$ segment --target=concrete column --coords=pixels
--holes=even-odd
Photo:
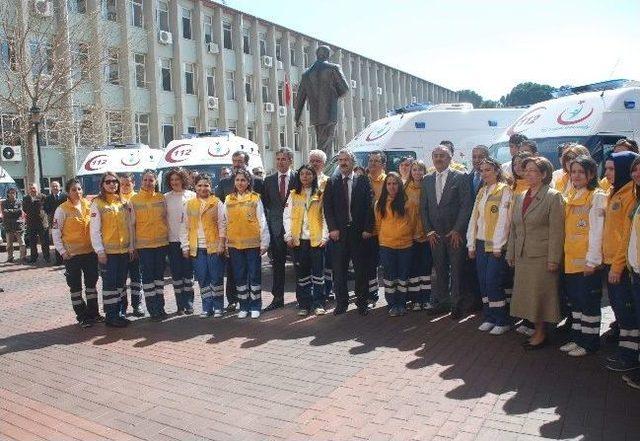
[[[134,119],[135,115],[133,107],[132,92],[134,87],[133,78],[133,54],[131,48],[131,29],[129,13],[130,9],[129,2],[121,2],[117,2],[117,11],[121,31],[119,36],[120,40],[119,53],[119,63],[120,83],[123,90],[123,142],[135,141]]]
[[[283,81],[286,83],[287,79],[292,86],[291,71],[291,51],[292,40],[290,32],[288,30],[284,32],[282,40],[282,56],[284,71]],[[285,101],[285,106],[287,110],[287,113],[284,121],[286,130],[287,145],[293,150],[295,150],[295,145],[294,130],[295,126],[294,119],[294,102],[287,105]],[[286,92],[283,88],[283,94]]]
[[[395,94],[394,94],[398,104],[397,108],[398,107],[402,107],[406,105],[406,103],[404,100],[402,91],[401,78],[401,74],[397,69],[394,73],[394,84]]]
[[[271,120],[271,125],[272,129],[270,134],[271,146],[274,152],[280,147],[279,134],[280,128],[278,114],[278,85],[277,70],[276,47],[276,33],[274,25],[269,25],[267,33],[267,53],[273,58],[273,66],[269,68],[270,90],[270,94],[275,108],[274,112],[270,114]]]
[[[352,89],[350,80],[353,76],[351,70],[351,63],[352,55],[349,53],[343,53],[342,62],[343,70],[349,84],[350,90],[344,98],[345,126],[346,133],[348,138],[352,140],[355,134],[354,105],[354,101],[356,94],[356,89]]]
[[[185,68],[181,54],[181,24],[182,10],[177,0],[172,0],[169,5],[170,17],[170,27],[173,32],[173,58],[172,62],[173,72],[172,83],[175,100],[174,135],[177,138],[186,132],[184,108],[185,106],[185,96],[183,84]]]
[[[90,78],[92,85],[93,101],[94,105],[92,111],[92,126],[94,137],[98,144],[106,142],[107,135],[106,126],[106,111],[103,94],[104,84],[104,74],[103,69],[90,69]],[[87,11],[90,18],[90,30],[92,37],[92,44],[88,44],[89,58],[93,60],[104,60],[103,54],[105,49],[99,36],[102,34],[101,28],[100,9],[100,4],[99,0],[87,0]]]
[[[243,137],[247,138],[247,103],[244,85],[245,81],[244,77],[245,73],[244,65],[243,30],[244,21],[242,13],[236,12],[233,18],[233,44],[235,56],[235,72],[234,76],[236,93],[237,109],[237,135]]]
[[[372,69],[372,78],[371,82],[372,94],[373,101],[372,108],[373,110],[372,115],[372,119],[377,120],[381,118],[380,113],[380,101],[381,97],[378,93],[379,82],[378,75],[378,68],[377,64],[373,64]]]
[[[294,129],[298,134],[302,159],[305,164],[308,160],[308,157],[310,149],[308,135],[309,120],[308,119],[308,111],[303,110],[300,121],[302,125]],[[295,41],[295,50],[296,56],[299,61],[300,71],[301,73],[305,71],[304,62],[304,47],[305,43],[303,37],[298,36]],[[292,102],[292,116],[295,111],[295,102]],[[301,74],[298,81],[298,85],[301,78]]]
[[[336,135],[336,145],[334,146],[334,150],[336,146],[339,149],[345,146],[348,141],[345,136],[345,130],[346,124],[344,116],[345,112],[344,99],[339,99],[338,102],[337,114]],[[334,62],[342,66],[343,53],[342,49],[337,49],[334,54]],[[334,152],[328,152],[328,156],[331,157]]]
[[[158,93],[159,89],[158,76],[160,73],[160,65],[158,57],[158,30],[155,19],[154,3],[146,0],[143,4],[143,10],[145,26],[147,31],[147,39],[146,70],[147,83],[149,92],[149,102],[150,106],[149,113],[149,127],[150,145],[154,147],[161,147],[162,141],[159,113],[158,110]]]
[[[363,89],[362,89],[364,100],[364,106],[363,115],[366,121],[363,125],[363,129],[368,124],[372,123],[372,112],[371,105],[372,101],[371,90],[370,62],[368,59],[363,61],[363,73],[362,77],[363,85]]]
[[[355,122],[354,124],[355,132],[360,132],[363,128],[362,120],[363,116],[363,109],[361,97],[362,97],[362,87],[361,64],[361,60],[359,56],[354,56],[355,64],[355,72],[352,73],[352,77],[356,82],[356,88],[354,91],[354,116]]]
[[[255,120],[254,135],[256,144],[260,147],[260,153],[264,158],[264,147],[265,143],[264,134],[264,104],[262,98],[261,88],[262,72],[262,63],[259,46],[259,22],[257,18],[253,18],[251,25],[251,43],[252,49],[254,86]]]
[[[214,10],[213,25],[213,33],[212,38],[214,42],[218,43],[219,48],[219,52],[216,56],[215,77],[215,83],[216,93],[218,97],[218,127],[223,128],[227,128],[226,100],[227,100],[225,84],[225,70],[226,65],[224,57],[223,32],[223,11],[221,6],[216,5]]]

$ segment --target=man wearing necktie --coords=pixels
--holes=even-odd
[[[444,312],[450,306],[452,320],[462,316],[462,283],[466,250],[464,242],[471,209],[471,190],[467,175],[450,168],[451,158],[450,150],[445,146],[440,145],[433,149],[432,158],[436,171],[423,179],[420,204],[420,214],[427,239],[431,247],[436,278],[432,291],[432,303],[434,307],[434,313]]]
[[[66,193],[61,191],[61,184],[57,181],[52,181],[50,184],[50,194],[46,196],[43,205],[49,221],[49,225],[53,227],[53,220],[55,212],[59,205],[66,201],[67,197]],[[56,249],[55,254],[55,265],[61,265],[63,260],[61,256]],[[48,234],[50,234],[50,230],[49,228]]]
[[[287,253],[287,245],[284,239],[283,213],[289,192],[297,176],[290,169],[293,162],[293,152],[290,148],[282,147],[275,154],[277,171],[265,178],[262,197],[271,239],[270,246],[273,264],[273,285],[272,290],[273,300],[271,304],[265,308],[265,312],[284,307],[285,266]]]

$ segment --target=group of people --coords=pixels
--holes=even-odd
[[[576,358],[599,349],[602,287],[606,284],[619,341],[616,353],[607,359],[606,368],[624,373],[627,384],[640,389],[639,351],[640,305],[640,158],[635,141],[620,139],[604,162],[604,178],[599,179],[598,166],[585,147],[571,142],[559,147],[561,169],[554,171],[551,161],[538,154],[536,143],[519,134],[510,138],[511,161],[504,165],[489,157],[489,150],[481,144],[473,149],[471,172],[452,161],[453,145],[445,140],[432,150],[433,170],[412,156],[401,159],[397,172],[386,172],[386,154],[381,151],[370,152],[366,169],[357,172],[354,154],[345,148],[337,154],[337,170],[331,177],[324,174],[326,155],[321,150],[310,151],[308,163],[293,172],[293,151],[283,147],[276,152],[275,172],[262,180],[247,170],[248,158],[243,151],[234,152],[232,172],[213,188],[211,177],[175,169],[164,175],[170,192],[159,194],[155,171],[144,172],[139,192],[133,192],[132,177],[107,173],[101,178],[99,195],[90,203],[83,197],[81,183],[74,178],[66,183],[67,200],[56,209],[52,221],[53,242],[66,267],[66,275],[77,320],[85,326],[102,319],[98,311],[96,284],[100,271],[106,325],[121,327],[128,325],[126,280],[129,274],[133,312],[144,316],[132,286],[139,282],[152,321],[165,318],[164,283],[165,260],[169,261],[178,314],[193,314],[193,279],[197,280],[202,301],[201,318],[219,317],[226,312],[238,310],[238,318],[259,318],[262,309],[261,258],[270,249],[273,273],[272,302],[265,311],[284,307],[285,262],[291,254],[296,274],[296,295],[299,316],[326,314],[328,295],[335,295],[334,315],[346,313],[349,305],[348,279],[354,276],[356,311],[365,317],[378,300],[378,281],[381,274],[389,317],[403,316],[409,310],[424,310],[456,319],[480,305],[484,319],[478,330],[499,336],[513,327],[527,337],[522,346],[529,351],[548,346],[548,326],[566,320],[571,338],[558,349]]]

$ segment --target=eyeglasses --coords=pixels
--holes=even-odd
[[[119,181],[116,179],[108,179],[103,182],[106,184],[117,184]]]

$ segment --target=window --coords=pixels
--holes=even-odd
[[[254,126],[251,122],[247,127],[247,137],[250,141],[254,141],[255,135],[255,131]]]
[[[260,55],[261,57],[267,55],[267,50],[266,35],[262,33],[260,34],[259,35],[259,45]]]
[[[279,131],[279,138],[280,146],[282,147],[286,146],[286,130],[284,126],[282,126]]]
[[[17,66],[16,52],[15,51],[14,44],[15,44],[13,39],[8,39],[1,42],[0,47],[1,53],[2,67],[5,68],[8,66],[11,70],[16,70]]]
[[[171,75],[172,66],[171,59],[163,58],[161,61],[162,91],[172,91],[172,79]]]
[[[292,88],[292,104],[293,102],[294,106],[297,101],[298,88],[298,84],[293,84],[291,90]]]
[[[253,102],[253,95],[252,91],[253,87],[253,76],[249,75],[245,75],[245,91],[246,101],[249,103]]]
[[[208,67],[206,71],[206,79],[207,91],[207,95],[211,97],[215,96],[215,69],[212,67]]]
[[[284,84],[283,82],[279,82],[278,85],[278,103],[280,106],[284,106]]]
[[[233,71],[229,71],[225,72],[225,83],[226,99],[230,100],[234,100],[236,99],[235,90],[235,76]]]
[[[309,60],[309,53],[310,49],[308,46],[303,48],[303,67],[306,68],[310,65]]]
[[[162,127],[163,135],[163,143],[165,148],[174,138],[174,132],[173,117],[165,117],[163,121]]]
[[[146,88],[146,62],[144,54],[140,54],[134,53],[135,78],[136,87],[141,88]]]
[[[290,48],[290,60],[291,66],[297,66],[296,53],[295,48]]]
[[[86,13],[87,7],[86,0],[69,0],[68,3],[68,8],[70,12],[79,13],[77,14],[82,14]]]
[[[119,77],[119,69],[118,50],[115,48],[108,48],[107,53],[106,81],[111,84],[118,85],[120,84]]]
[[[186,126],[187,133],[192,134],[196,134],[197,132],[197,118],[191,117],[192,118],[187,118],[187,128]]]
[[[143,0],[130,0],[131,12],[130,10],[131,18],[131,25],[135,27],[143,28],[144,26],[143,4]]]
[[[270,150],[271,146],[271,141],[270,137],[271,131],[271,124],[265,124],[264,133],[264,146],[265,150]]]
[[[262,98],[263,102],[270,102],[270,95],[269,78],[262,78],[261,88]]]
[[[192,30],[191,26],[192,12],[190,9],[182,8],[182,35],[184,39],[192,39]]]
[[[251,46],[250,29],[243,29],[243,50],[244,54],[246,54],[250,55],[251,53]]]
[[[232,132],[234,135],[237,134],[237,121],[235,120],[229,120],[228,123],[228,130]]]
[[[213,17],[209,15],[204,15],[203,22],[203,26],[204,42],[207,44],[212,42],[213,40],[212,35],[213,37]]]
[[[169,24],[169,10],[168,1],[159,0],[157,4],[157,18],[158,26],[160,30],[169,32],[170,29]]]
[[[232,24],[229,22],[224,21],[226,22],[223,22],[223,47],[226,49],[233,49],[232,38]]]
[[[136,142],[145,144],[149,144],[149,113],[135,113],[135,130]]]
[[[102,0],[102,8],[103,18],[109,21],[117,22],[117,0]]]
[[[32,60],[32,74],[34,79],[38,78],[41,75],[50,75],[53,70],[53,49],[50,44],[39,41],[35,41],[30,43],[30,49]]]
[[[13,114],[0,114],[0,142],[4,145],[21,145],[20,135],[19,120],[17,116]]]
[[[107,128],[107,136],[108,142],[123,142],[123,114],[120,112],[114,111],[106,112]]]
[[[282,60],[281,47],[281,40],[278,39],[276,42],[275,54],[278,61],[280,61]]]
[[[184,72],[185,80],[185,94],[195,95],[195,73],[194,64],[190,63],[184,63],[185,74]]]
[[[78,79],[88,79],[88,56],[88,45],[85,43],[79,43],[74,46],[73,54],[72,55],[73,59],[72,63],[73,63],[74,74],[77,75]]]
[[[75,118],[77,126],[76,143],[81,146],[89,147],[94,144],[93,133],[93,124],[91,111],[89,109],[81,108],[76,107]]]

